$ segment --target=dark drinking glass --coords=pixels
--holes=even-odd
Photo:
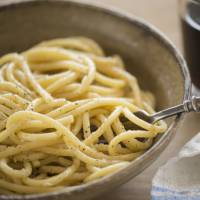
[[[186,61],[187,61],[191,76],[193,82],[196,87],[200,88],[200,0],[181,0],[179,1],[181,12],[181,21],[183,36],[184,54],[185,52]]]

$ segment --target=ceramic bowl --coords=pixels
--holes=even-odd
[[[0,55],[10,52],[16,51],[20,52],[43,40],[54,38],[73,36],[85,36],[95,39],[106,51],[107,55],[114,54],[120,54],[125,61],[128,70],[138,78],[140,86],[144,89],[152,91],[156,95],[157,109],[158,110],[181,103],[190,96],[190,79],[186,64],[183,58],[171,42],[153,26],[142,20],[112,8],[104,8],[101,6],[82,3],[75,1],[50,1],[46,0],[34,1],[9,1],[0,1]],[[72,187],[67,187],[61,191],[54,192],[46,194],[28,195],[16,195],[7,196],[1,195],[0,199],[9,200],[13,199],[42,200],[68,200],[89,199],[115,188],[120,185],[126,182],[140,173],[154,161],[165,148],[173,137],[182,118],[182,114],[167,121],[168,125],[168,130],[163,134],[157,138],[153,146],[140,157],[135,160],[126,168],[116,173],[93,182]]]

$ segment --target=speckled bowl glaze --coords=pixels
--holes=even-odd
[[[0,1],[0,54],[16,51],[21,51],[35,44],[40,41],[53,38],[79,35],[91,37],[102,45],[108,54],[120,54],[124,59],[127,65],[127,69],[137,77],[142,88],[152,91],[156,96],[158,110],[180,103],[190,95],[190,79],[186,64],[184,60],[178,51],[168,39],[156,29],[146,22],[142,20],[111,8],[104,8],[100,6],[77,2],[78,1],[50,1],[46,0],[34,1],[9,1]],[[162,135],[157,138],[153,146],[140,157],[135,160],[126,168],[116,173],[93,182],[77,186],[66,188],[61,191],[54,192],[46,194],[0,196],[1,200],[27,199],[30,200],[66,200],[90,199],[114,188],[126,182],[141,172],[153,162],[169,143],[176,131],[178,125],[182,118],[182,114],[168,121],[168,130]]]

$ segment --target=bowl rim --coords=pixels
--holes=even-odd
[[[0,3],[0,12],[5,11],[3,10],[30,4],[29,5],[44,3],[63,3],[70,4],[74,6],[83,7],[100,12],[122,19],[143,29],[147,31],[155,38],[165,46],[174,57],[178,64],[181,71],[184,82],[184,91],[183,101],[189,99],[191,92],[191,81],[189,71],[185,60],[180,52],[175,46],[160,30],[150,23],[143,19],[118,8],[109,5],[105,5],[101,3],[97,2],[86,1],[76,0],[29,0],[12,0],[8,2],[4,2]],[[152,156],[157,153],[158,155],[164,150],[171,139],[175,135],[174,131],[179,123],[183,118],[184,114],[179,114],[174,120],[167,130],[155,144],[142,155],[137,158],[131,162],[129,166],[115,173],[109,175],[100,179],[86,183],[77,186],[73,186],[69,188],[63,188],[62,190],[51,192],[38,194],[16,195],[0,195],[0,199],[4,200],[15,199],[28,199],[26,200],[36,199],[51,198],[55,196],[61,195],[78,191],[80,192],[87,188],[87,189],[92,186],[96,186],[97,187],[108,181],[118,176],[126,170],[130,170],[135,166],[140,164],[148,160]],[[146,166],[141,169],[141,171],[148,167],[151,164],[147,164]],[[165,147],[159,152],[157,151],[163,146]]]

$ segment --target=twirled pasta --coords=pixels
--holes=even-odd
[[[150,124],[137,117],[134,113],[142,109],[152,114],[155,103],[152,94],[141,90],[135,77],[126,71],[122,59],[118,56],[106,57],[100,46],[91,39],[82,37],[70,37],[72,38],[56,39],[43,42],[20,54],[16,53],[8,54],[0,58],[0,159],[0,193],[10,194],[14,193],[25,194],[47,192],[60,189],[66,186],[75,185],[94,180],[124,168],[132,161],[152,145],[153,138],[166,130],[166,124],[162,121],[155,124]],[[134,130],[127,127],[122,118],[138,126]]]

